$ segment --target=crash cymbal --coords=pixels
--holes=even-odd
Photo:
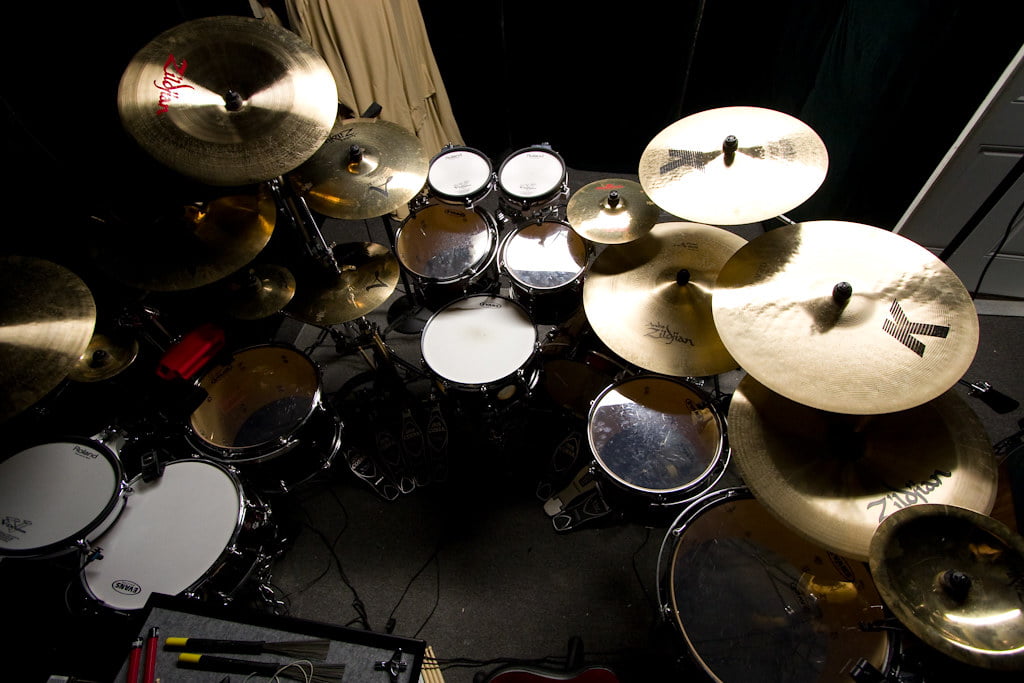
[[[139,341],[131,335],[121,332],[113,332],[107,333],[95,332],[84,352],[69,371],[68,378],[74,381],[85,383],[101,381],[112,378],[131,365],[139,354]]]
[[[1024,539],[993,518],[971,510],[951,505],[923,504],[898,510],[880,524],[871,541],[869,565],[881,596],[900,622],[923,641],[943,653],[968,664],[995,670],[1007,671],[1024,669],[1024,596],[1020,587],[1024,573]]]
[[[660,210],[643,191],[639,183],[626,179],[613,178],[596,181],[582,187],[571,196],[566,207],[566,216],[572,228],[584,239],[601,244],[620,244],[630,242],[649,232],[658,220]]]
[[[324,145],[290,175],[295,190],[306,199],[311,208],[327,216],[343,219],[362,219],[385,215],[405,204],[424,187],[429,167],[429,159],[420,140],[412,133],[397,124],[374,118],[338,119]]]
[[[269,242],[276,222],[276,205],[271,194],[262,186],[257,194],[219,197],[207,202],[180,204],[155,217],[97,222],[89,242],[93,259],[113,278],[127,285],[150,291],[181,291],[203,286],[224,278],[251,262]]]
[[[215,16],[191,20],[161,33],[134,56],[121,77],[117,96],[118,110],[123,126],[146,152],[163,164],[186,175],[216,186],[243,185],[266,181],[292,170],[316,151],[326,139],[339,109],[335,79],[323,58],[296,34],[270,22],[237,16]]]
[[[33,257],[10,255],[0,257],[0,343],[0,422],[5,421],[40,400],[62,382],[85,351],[92,337],[96,319],[96,305],[90,289],[77,275],[61,265]]]
[[[675,222],[655,225],[648,234],[626,244],[607,246],[595,259],[584,280],[583,293],[584,310],[594,332],[613,351],[627,361],[650,371],[673,376],[708,376],[735,369],[738,365],[725,348],[713,323],[711,304],[712,290],[719,270],[747,240],[722,228],[691,223]]]
[[[305,322],[318,325],[331,325],[350,321],[366,315],[386,301],[397,287],[400,273],[397,259],[386,246],[374,243],[354,242],[334,246],[332,250],[340,270],[339,274],[313,272],[296,274],[296,294],[284,310]]]
[[[741,380],[731,400],[728,413],[729,439],[738,472],[757,498],[781,520],[813,542],[840,555],[864,561],[868,560],[870,539],[881,521],[898,509],[926,502],[952,504],[987,514],[994,505],[997,487],[997,467],[984,425],[953,389],[921,406],[896,413],[869,416],[837,414],[802,405],[777,394],[747,375]]]
[[[932,253],[904,237],[875,227],[836,221],[817,221],[784,226],[754,238],[727,262],[716,280],[713,302],[714,322],[727,349],[747,372],[775,391],[795,401],[839,413],[871,414],[895,412],[929,401],[956,384],[971,363],[977,350],[979,327],[975,306],[960,279]]]
[[[758,222],[781,215],[804,202],[819,188],[826,176],[829,158],[823,141],[810,127],[790,115],[764,108],[737,106],[709,110],[688,116],[666,127],[650,141],[642,154],[639,167],[640,182],[644,190],[656,204],[669,213],[691,221],[720,225],[734,225]]]
[[[238,319],[249,320],[261,319],[282,311],[295,295],[296,281],[291,271],[284,267],[271,264],[257,264],[229,279],[224,286],[226,302],[229,314]]]

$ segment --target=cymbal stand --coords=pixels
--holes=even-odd
[[[341,271],[332,251],[303,197],[285,189],[288,185],[279,177],[267,181],[280,211],[300,236],[307,254],[321,267],[330,274],[338,275]]]

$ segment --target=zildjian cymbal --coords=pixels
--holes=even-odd
[[[597,336],[613,351],[627,361],[650,371],[673,376],[709,376],[735,369],[737,364],[723,344],[713,323],[711,303],[712,292],[719,270],[747,240],[724,229],[700,224],[678,222],[655,225],[649,233],[626,244],[607,246],[595,259],[584,280],[583,299],[585,314]]]
[[[123,126],[145,151],[166,166],[211,185],[234,186],[267,181],[294,169],[322,146],[338,113],[337,87],[333,75],[323,58],[295,33],[273,23],[240,16],[214,16],[187,21],[158,35],[132,58],[120,80],[116,103]]]
[[[658,220],[660,210],[643,191],[639,183],[626,179],[613,178],[593,182],[577,190],[570,198],[566,207],[566,216],[572,228],[582,237],[592,242],[603,244],[620,244],[630,242],[649,232]]]
[[[284,310],[304,322],[324,326],[348,322],[366,315],[385,302],[396,289],[400,273],[397,259],[387,246],[374,243],[354,242],[334,246],[332,250],[339,267],[338,274],[313,271],[296,273],[296,294]]]
[[[139,344],[137,339],[127,333],[114,331],[107,333],[98,332],[94,334],[85,351],[69,371],[68,378],[74,381],[85,383],[102,381],[116,376],[132,364],[138,356]]]
[[[929,251],[902,236],[875,227],[836,221],[817,221],[784,226],[760,235],[736,252],[719,273],[712,302],[714,321],[726,348],[747,372],[775,391],[799,403],[839,413],[870,414],[895,412],[932,400],[957,383],[972,362],[978,345],[979,323],[971,297],[955,273]]]
[[[769,109],[742,106],[713,109],[688,116],[666,127],[650,141],[641,156],[639,174],[641,186],[655,203],[670,214],[692,221],[717,225],[734,225],[758,222],[781,215],[804,202],[819,188],[827,175],[828,157],[824,143],[810,127],[790,115]]]
[[[343,219],[361,219],[381,216],[390,213],[413,198],[424,186],[429,168],[429,159],[420,140],[412,133],[397,124],[373,118],[338,119],[326,141],[309,159],[289,175],[296,192],[305,198],[311,208],[327,216]]]
[[[96,305],[90,289],[76,274],[61,265],[33,257],[9,255],[0,257],[0,330],[0,422],[8,419],[39,401],[63,381],[86,350],[93,335],[96,318]]]
[[[952,505],[924,504],[897,510],[882,522],[871,539],[869,566],[883,600],[900,622],[923,641],[941,652],[970,665],[1001,671],[1024,670],[1024,598],[1021,591],[1024,578],[1024,539],[997,520],[972,510]]]
[[[291,271],[284,267],[271,264],[256,264],[224,282],[223,293],[229,314],[233,317],[244,320],[254,320],[261,319],[282,311],[294,296],[296,289],[296,281]]]
[[[987,514],[994,505],[997,489],[997,467],[984,425],[953,389],[923,405],[895,413],[868,416],[831,413],[793,402],[746,375],[740,382],[730,402],[728,417],[730,446],[738,472],[755,496],[777,517],[806,538],[835,553],[867,562],[872,536],[881,521],[900,508],[923,503],[953,504]]]

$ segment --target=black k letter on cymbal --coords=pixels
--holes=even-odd
[[[927,347],[913,335],[919,335],[943,338],[947,337],[950,327],[931,324],[910,322],[898,301],[894,301],[890,309],[891,318],[887,318],[883,324],[883,329],[922,358]]]

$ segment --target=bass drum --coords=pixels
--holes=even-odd
[[[866,565],[833,554],[814,546],[775,519],[743,486],[713,491],[689,505],[673,523],[661,547],[658,593],[666,615],[673,619],[694,660],[719,683],[849,683],[862,658],[883,673],[892,669],[897,651],[895,636],[885,629],[868,630],[860,626],[885,619],[882,601]]]

